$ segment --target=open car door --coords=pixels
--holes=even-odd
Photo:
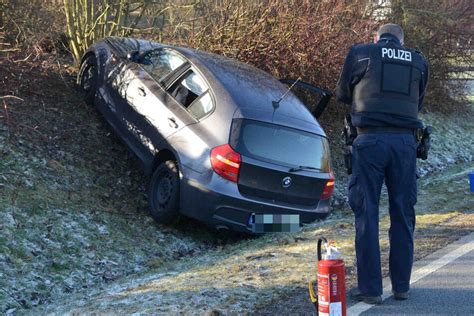
[[[314,86],[308,83],[304,82],[300,80],[288,79],[280,79],[280,82],[289,86],[294,85],[291,92],[299,98],[306,106],[315,118],[319,118],[324,111],[330,99],[333,95],[330,91]]]

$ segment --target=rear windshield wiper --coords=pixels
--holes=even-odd
[[[288,172],[295,172],[304,170],[307,171],[313,171],[322,172],[323,170],[319,168],[308,166],[299,166],[297,167],[293,167],[288,170]]]

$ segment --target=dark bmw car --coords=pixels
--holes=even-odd
[[[77,81],[87,102],[95,104],[107,121],[132,152],[136,155],[151,178],[148,195],[151,215],[160,223],[172,223],[180,214],[191,217],[218,228],[251,232],[256,214],[293,214],[304,223],[328,216],[334,183],[327,140],[324,132],[315,118],[320,113],[331,96],[329,92],[298,81],[280,81],[265,72],[243,63],[221,56],[187,48],[170,46],[148,41],[126,38],[108,37],[94,44],[83,56]],[[306,105],[295,94],[298,89],[304,94],[315,93],[321,98],[318,104]]]

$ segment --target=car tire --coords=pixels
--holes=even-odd
[[[92,54],[86,57],[82,63],[78,74],[77,81],[79,88],[84,100],[88,104],[93,104],[95,95],[97,90],[98,67],[96,57]]]
[[[159,164],[152,175],[149,188],[148,197],[151,217],[152,216],[155,221],[161,224],[169,224],[177,220],[179,216],[179,174],[177,162],[171,160],[167,160]]]

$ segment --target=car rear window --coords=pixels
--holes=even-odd
[[[230,141],[230,145],[237,151],[243,155],[256,159],[285,166],[292,167],[305,166],[319,169],[323,172],[329,172],[330,168],[330,158],[328,142],[326,138],[319,135],[296,129],[274,124],[258,121],[246,119],[233,119]]]

